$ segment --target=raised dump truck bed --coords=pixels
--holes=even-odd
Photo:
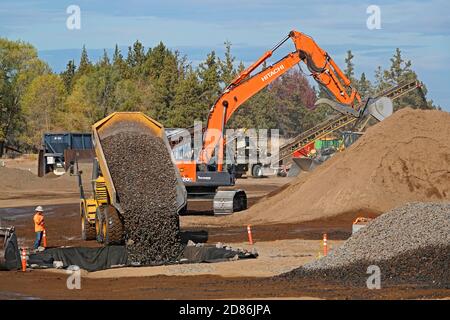
[[[162,125],[144,114],[139,112],[116,112],[92,125],[92,137],[95,156],[93,175],[93,184],[94,196],[90,199],[86,199],[80,182],[81,197],[80,210],[83,240],[95,240],[109,244],[114,244],[124,242],[126,235],[123,216],[125,212],[120,198],[126,199],[125,194],[120,195],[115,185],[116,181],[108,161],[115,150],[108,146],[110,157],[105,152],[105,141],[111,140],[111,137],[116,137],[135,134],[159,138],[161,148],[153,152],[162,152],[168,156],[174,168],[173,173],[176,183],[175,191],[177,213],[186,207],[187,194],[183,183],[174,162],[169,143]],[[139,172],[133,172],[139,169],[128,160],[133,159],[132,150],[118,150],[122,155],[126,155],[121,166],[120,170],[130,170],[129,175],[135,179],[145,179],[146,177],[139,177]],[[137,141],[127,141],[128,147],[141,142]],[[142,199],[144,208],[151,199]],[[148,185],[147,188],[154,188],[158,189],[158,185]],[[143,195],[140,193],[132,196],[138,197]],[[127,191],[122,188],[122,192]],[[153,155],[149,154],[149,158]]]

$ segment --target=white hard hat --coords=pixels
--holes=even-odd
[[[44,211],[42,206],[37,206],[35,209],[35,211],[39,212],[43,212]]]

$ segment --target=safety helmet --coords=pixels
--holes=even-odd
[[[43,212],[44,211],[42,206],[37,206],[35,209],[36,212]]]

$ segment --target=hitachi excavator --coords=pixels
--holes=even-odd
[[[219,186],[233,186],[235,182],[233,171],[224,164],[224,149],[225,143],[224,134],[226,125],[233,114],[244,102],[292,68],[302,62],[306,65],[312,76],[329,94],[332,99],[321,98],[315,104],[326,104],[347,117],[354,119],[362,118],[371,115],[380,121],[391,114],[393,110],[392,102],[389,98],[381,96],[374,98],[367,97],[363,99],[327,52],[320,48],[314,40],[306,34],[296,31],[292,31],[270,50],[266,52],[254,63],[238,75],[225,89],[211,108],[207,120],[206,128],[203,138],[202,147],[197,159],[190,161],[179,161],[177,165],[188,192],[188,198],[203,197],[214,197],[214,214],[229,214],[233,212],[246,209],[247,203],[247,198],[244,190],[217,191]],[[296,48],[278,61],[259,72],[251,74],[261,65],[279,48],[289,39],[293,41]]]

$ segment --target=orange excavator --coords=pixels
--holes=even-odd
[[[238,75],[225,89],[211,108],[208,116],[201,149],[197,159],[190,161],[179,161],[177,165],[188,192],[188,198],[204,197],[214,197],[214,214],[226,214],[245,209],[247,205],[247,199],[244,190],[216,191],[221,186],[233,186],[235,181],[233,172],[224,166],[224,153],[225,143],[224,134],[226,125],[233,114],[244,102],[292,68],[302,62],[306,65],[312,76],[329,94],[332,99],[321,98],[315,104],[326,104],[343,114],[357,118],[370,114],[380,120],[392,113],[392,103],[387,97],[368,98],[363,101],[359,93],[352,86],[350,81],[325,50],[319,47],[315,41],[306,34],[296,31],[292,31],[270,50],[266,52],[254,63]],[[290,38],[295,46],[295,51],[289,53],[278,61],[259,72],[251,74]]]

